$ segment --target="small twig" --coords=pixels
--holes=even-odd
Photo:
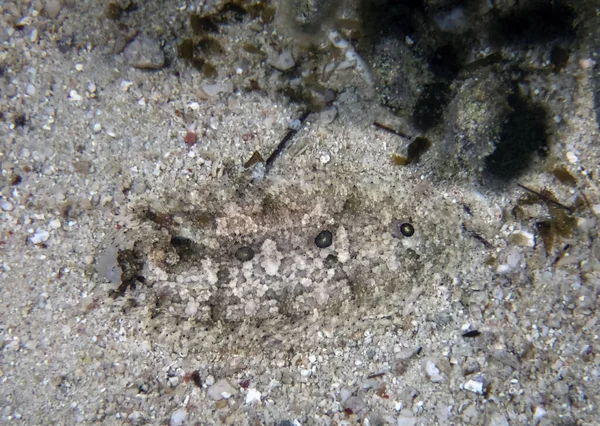
[[[376,127],[382,130],[386,131],[399,137],[405,138],[409,137],[408,136],[393,129],[383,124],[376,121],[372,124]]]
[[[562,259],[567,255],[571,247],[571,245],[570,244],[566,244],[563,248],[561,252],[555,259],[552,264],[552,266],[554,266]]]
[[[494,248],[494,245],[489,242],[482,236],[476,232],[469,229],[463,223],[462,227],[465,232],[471,237],[475,239],[484,245],[485,248],[490,249],[490,250]]]
[[[563,204],[548,197],[517,182],[517,185],[523,189],[539,197],[545,201],[556,205],[566,210],[570,213],[572,213],[573,209]]]
[[[367,379],[370,379],[384,376],[386,374],[383,372],[379,372],[381,373],[370,374],[372,375],[367,376]]]
[[[274,162],[282,153],[286,148],[288,148],[293,137],[299,130],[289,129],[281,141],[266,161],[266,170],[267,173],[272,166]],[[299,120],[302,125],[310,113],[310,110],[306,110],[299,119]]]

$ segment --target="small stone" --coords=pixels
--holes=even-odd
[[[73,89],[69,91],[69,98],[74,101],[81,101],[82,99],[81,95],[79,95],[77,91]]]
[[[519,246],[533,248],[535,245],[535,237],[533,233],[525,231],[514,231],[510,236],[510,241]]]
[[[288,51],[283,51],[276,59],[269,62],[269,65],[281,71],[285,71],[289,70],[295,66],[295,62],[290,52]]]
[[[170,426],[182,426],[187,416],[187,411],[185,408],[181,408],[176,410],[171,414],[170,421]]]
[[[129,65],[141,69],[159,69],[163,67],[165,63],[165,57],[159,41],[153,38],[147,37],[138,37],[125,48],[124,55]]]
[[[201,85],[201,92],[198,94],[203,98],[211,98],[216,96],[221,93],[230,92],[233,90],[233,86],[231,82],[223,82],[225,83],[209,84],[205,84]]]
[[[435,383],[441,382],[443,381],[443,377],[440,373],[440,371],[432,360],[427,360],[425,363],[425,370],[431,381]]]
[[[327,230],[322,230],[315,238],[315,245],[320,248],[326,248],[332,245],[333,240],[333,236],[331,232]]]
[[[185,142],[188,146],[192,146],[197,142],[197,138],[196,133],[188,131],[186,134],[185,139],[184,137]]]
[[[257,401],[260,401],[261,397],[261,392],[253,388],[252,389],[248,389],[248,391],[246,395],[245,402],[247,404],[251,404]]]
[[[37,28],[35,28],[31,31],[29,39],[31,43],[37,43],[39,34]]]
[[[47,16],[51,19],[56,19],[60,13],[62,5],[60,0],[46,0],[45,7],[44,5],[44,10]]]
[[[332,123],[335,119],[337,115],[337,110],[334,108],[332,108],[321,112],[320,115],[321,122],[326,125]]]
[[[75,65],[75,67],[76,71],[81,72],[85,69],[84,68],[83,64],[79,63]]]
[[[238,260],[242,262],[246,262],[252,260],[255,254],[253,249],[249,247],[245,246],[240,248],[236,251],[235,256]]]
[[[407,237],[410,237],[415,234],[414,233],[415,231],[413,225],[409,223],[402,223],[400,226],[400,230],[403,235]]]
[[[91,167],[91,162],[86,160],[81,160],[74,163],[73,166],[76,171],[84,175],[88,175],[90,173]]]
[[[577,218],[577,228],[583,232],[589,232],[594,228],[596,227],[598,222],[596,218],[595,217],[591,217],[587,218],[579,217],[581,218]]]
[[[510,265],[506,264],[499,264],[496,269],[496,273],[501,274],[507,274],[512,271],[512,267]]]
[[[590,58],[586,58],[584,59],[580,59],[579,62],[580,67],[585,70],[593,68],[596,64],[596,63],[597,62]]]
[[[121,284],[121,277],[123,272],[119,264],[117,259],[118,255],[118,249],[115,247],[110,247],[100,256],[96,265],[96,269],[99,275],[105,278],[109,281],[114,284]]]
[[[37,230],[34,235],[30,237],[30,241],[34,244],[38,244],[47,241],[49,238],[49,232],[45,230]]]
[[[57,229],[61,227],[61,223],[59,219],[53,219],[49,221],[49,224],[50,228],[55,229]]]
[[[99,133],[102,129],[102,125],[99,123],[95,123],[92,128],[92,129],[94,133]]]
[[[36,93],[36,89],[34,85],[30,84],[29,83],[26,87],[26,92],[28,96],[34,96]]]
[[[133,84],[133,82],[125,80],[122,80],[120,83],[120,90],[123,92],[127,92],[129,89]]]
[[[533,415],[535,419],[540,419],[544,417],[547,413],[545,409],[543,407],[539,406],[537,406],[534,411]]]
[[[136,424],[137,423],[141,423],[143,416],[141,412],[139,411],[134,411],[130,414],[129,414],[127,420],[128,418],[129,422]]]
[[[276,276],[278,273],[279,268],[281,263],[280,260],[274,257],[268,257],[261,262],[261,265],[264,269],[266,274],[270,276]]]
[[[359,396],[351,396],[343,403],[343,407],[347,410],[349,410],[353,414],[357,414],[362,411],[366,409],[367,406],[363,399]]]
[[[481,368],[479,364],[476,360],[472,358],[468,358],[465,362],[462,369],[464,375],[466,376],[480,371]]]
[[[215,408],[218,410],[223,410],[227,408],[229,406],[227,400],[220,400],[215,403]]]
[[[198,308],[198,304],[192,300],[190,301],[189,301],[185,309],[185,313],[188,317],[192,317],[196,315]]]
[[[220,379],[222,380],[217,381],[214,385],[210,386],[207,391],[207,395],[212,399],[216,401],[223,399],[229,399],[233,395],[237,393],[236,389],[225,379]]]
[[[345,387],[340,390],[340,400],[342,403],[342,404],[351,397],[353,393],[353,389],[348,387]]]
[[[483,394],[483,382],[480,378],[480,380],[470,380],[465,383],[464,382],[463,388],[466,390],[479,394]]]
[[[322,155],[321,153],[320,159],[321,163],[326,164],[330,162],[331,158],[330,154],[328,153],[323,153]]]
[[[300,130],[302,126],[302,122],[298,119],[293,119],[295,120],[290,120],[288,123],[288,129],[295,131],[299,131]]]
[[[1,200],[0,203],[0,208],[4,211],[12,211],[14,208],[13,204],[6,200]]]

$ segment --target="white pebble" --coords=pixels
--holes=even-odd
[[[583,232],[588,232],[592,230],[597,224],[597,220],[594,216],[589,218],[578,218],[577,221],[577,228]]]
[[[331,30],[329,34],[328,33],[328,37],[333,46],[343,50],[349,48],[349,43],[344,39],[342,37],[336,30]]]
[[[312,370],[308,369],[305,369],[301,370],[301,376],[304,377],[310,377],[312,374]]]
[[[593,68],[596,64],[596,62],[590,58],[584,58],[586,59],[581,59],[579,60],[579,64],[582,69],[589,69]]]
[[[294,67],[295,63],[294,59],[289,51],[283,51],[275,60],[269,61],[269,65],[281,71],[286,71]]]
[[[61,223],[59,219],[52,219],[49,223],[50,228],[55,229],[57,229],[61,227]]]
[[[126,92],[130,89],[129,88],[133,85],[133,82],[125,80],[122,80],[120,84],[120,87],[121,91]]]
[[[38,40],[38,30],[35,28],[31,31],[30,36],[30,42],[32,43],[36,43]]]
[[[539,406],[537,406],[534,411],[533,415],[535,419],[540,419],[544,417],[547,413],[545,409],[543,407]]]
[[[470,380],[465,383],[464,382],[463,388],[466,390],[479,394],[483,394],[483,382],[480,380]]]
[[[29,83],[26,87],[26,91],[27,95],[32,96],[34,96],[36,93],[36,89],[34,85],[30,84]]]
[[[185,408],[181,408],[173,412],[170,418],[170,426],[181,426],[184,422],[186,419],[187,415],[187,411]]]
[[[347,400],[352,396],[353,390],[352,388],[345,387],[341,389],[340,394],[340,400],[343,404]]]
[[[570,151],[566,153],[566,157],[567,161],[571,164],[575,164],[578,162],[578,158],[576,154]]]
[[[193,317],[197,312],[198,308],[198,304],[197,304],[192,300],[190,300],[187,305],[185,309],[185,314],[189,317]]]
[[[34,235],[30,238],[30,241],[34,244],[36,244],[44,242],[48,240],[50,235],[48,231],[44,230],[37,230]]]
[[[245,403],[247,404],[251,404],[257,401],[260,401],[261,397],[261,392],[253,388],[252,389],[248,389],[248,391],[245,399]]]
[[[97,89],[95,84],[92,82],[90,82],[87,87],[87,88],[90,93],[95,93]]]
[[[279,267],[281,262],[278,259],[274,258],[266,258],[261,264],[261,265],[265,270],[266,274],[270,276],[274,276],[277,275]]]
[[[513,269],[507,264],[502,264],[497,266],[496,272],[499,274],[504,274],[508,273]]]
[[[199,109],[199,103],[194,101],[195,102],[190,102],[188,105],[189,108],[195,111]]]
[[[71,100],[78,101],[82,100],[81,94],[80,96],[77,91],[73,89],[69,91],[69,97]]]
[[[294,119],[296,120],[290,120],[288,123],[288,129],[296,131],[298,131],[301,129],[302,125],[301,121],[298,119]]]
[[[326,164],[330,162],[331,158],[330,154],[328,153],[323,153],[320,157],[320,159],[321,163]]]
[[[75,65],[75,69],[79,72],[83,71],[84,67],[83,64],[78,63]]]
[[[425,364],[425,370],[431,381],[435,383],[443,381],[443,377],[440,373],[440,371],[432,360],[427,360]]]
[[[13,204],[6,200],[1,200],[0,203],[0,208],[5,211],[12,211],[14,208]]]
[[[99,133],[102,129],[102,127],[100,123],[95,123],[92,128],[94,133]]]

